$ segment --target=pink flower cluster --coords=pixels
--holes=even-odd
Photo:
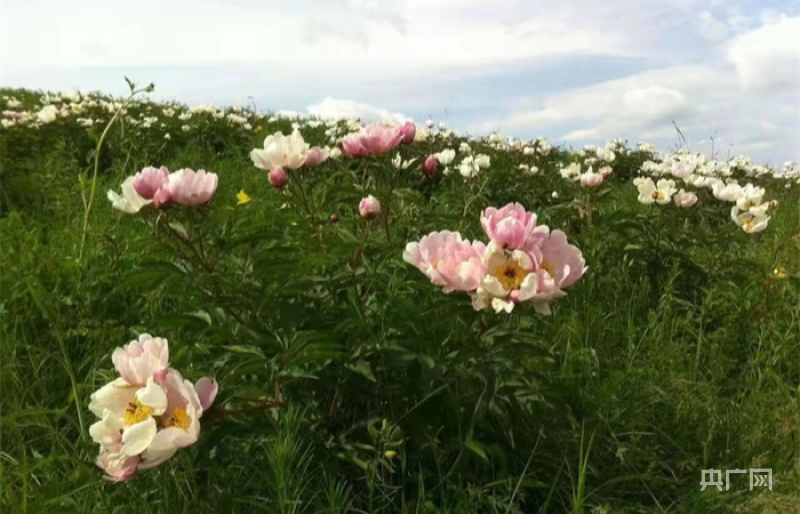
[[[110,189],[106,194],[114,208],[127,213],[136,213],[147,205],[152,204],[157,208],[162,208],[174,203],[180,205],[192,207],[201,205],[209,201],[213,197],[218,185],[218,175],[202,170],[196,171],[189,169],[182,169],[172,173],[164,166],[160,168],[147,167],[133,176],[129,176],[121,185],[122,195]]]
[[[357,157],[385,153],[394,149],[402,143],[410,143],[414,141],[416,130],[415,124],[409,121],[403,125],[392,127],[388,127],[382,124],[370,124],[359,131],[346,136],[342,141],[343,150],[349,157]]]
[[[430,233],[418,242],[408,243],[403,255],[404,260],[418,268],[435,284],[442,287],[444,292],[464,291],[470,294],[474,309],[479,310],[491,307],[497,312],[511,312],[516,304],[530,301],[536,310],[543,314],[550,314],[550,302],[567,294],[563,290],[575,283],[586,271],[585,261],[579,249],[568,243],[566,235],[560,230],[551,230],[546,226],[536,224],[536,215],[527,211],[517,202],[499,209],[489,208],[482,213],[481,225],[490,243],[464,240],[458,232],[443,231]]]
[[[216,382],[206,377],[194,384],[184,379],[179,372],[169,366],[168,340],[143,334],[135,340],[113,352],[112,360],[120,376],[92,394],[89,409],[100,419],[90,427],[90,436],[101,448],[96,462],[105,472],[108,480],[123,481],[131,478],[137,471],[153,467],[172,457],[178,449],[187,447],[197,441],[200,430],[200,417],[212,405],[218,390]]]
[[[136,192],[146,200],[152,200],[154,206],[158,208],[172,202],[186,206],[195,206],[203,204],[210,200],[216,190],[218,183],[218,178],[216,174],[200,170],[196,172],[190,169],[182,169],[172,173],[164,166],[160,168],[148,167],[135,175],[133,185]]]

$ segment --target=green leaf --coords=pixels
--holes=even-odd
[[[468,440],[465,442],[465,446],[474,453],[480,457],[485,461],[488,462],[488,457],[485,452],[477,442],[473,440]]]
[[[371,364],[367,361],[362,359],[358,361],[354,364],[348,364],[348,369],[352,370],[368,379],[373,382],[377,382],[371,368]]]

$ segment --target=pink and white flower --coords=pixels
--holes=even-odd
[[[136,191],[141,197],[149,200],[153,198],[158,190],[165,185],[169,177],[169,170],[162,166],[161,168],[147,167],[141,171],[136,173],[134,177],[133,186]]]
[[[550,301],[566,295],[563,290],[576,282],[587,270],[582,254],[575,246],[568,244],[566,235],[558,230],[550,232],[547,226],[535,226],[536,214],[528,213],[520,204],[510,204],[501,209],[491,208],[485,210],[481,220],[484,230],[491,239],[488,245],[464,240],[459,233],[446,231],[432,233],[417,242],[408,243],[402,258],[416,267],[445,292],[464,291],[470,294],[474,309],[479,310],[491,307],[497,312],[511,312],[518,303],[531,302],[539,313],[550,314]]]
[[[359,131],[346,136],[342,141],[342,145],[345,153],[351,157],[355,157],[385,153],[394,149],[403,141],[405,135],[401,127],[387,127],[382,124],[372,124],[363,128]]]
[[[121,184],[122,193],[121,195],[112,190],[108,190],[107,197],[112,204],[112,207],[123,212],[131,214],[137,212],[153,201],[144,198],[136,192],[134,185],[134,176],[130,176]]]
[[[362,218],[369,219],[375,217],[381,213],[381,205],[379,201],[371,195],[369,195],[362,199],[359,204],[359,212]]]
[[[536,226],[537,219],[536,214],[528,212],[520,203],[511,203],[500,209],[492,207],[485,209],[482,214],[480,222],[485,234],[501,248],[512,250],[521,249],[533,252],[536,259],[537,248],[547,235],[549,230],[546,226]]]
[[[413,265],[422,272],[435,284],[443,287],[445,293],[456,291],[474,291],[479,287],[482,279],[486,272],[486,268],[483,259],[486,247],[483,242],[463,240],[459,232],[442,231],[432,233],[424,237],[418,242],[411,242],[407,244],[402,258],[408,263]]]
[[[162,338],[154,337],[145,333],[123,347],[116,349],[112,355],[112,360],[122,379],[132,386],[144,386],[149,378],[153,378],[156,383],[161,383],[167,373],[169,365],[169,356],[168,341]]]
[[[89,431],[92,438],[101,448],[96,462],[106,473],[106,478],[113,481],[123,481],[132,477],[137,470],[150,468],[170,458],[179,449],[190,445],[197,441],[200,431],[199,418],[214,402],[218,389],[216,382],[206,377],[199,380],[195,385],[184,379],[178,371],[168,367],[168,349],[167,340],[144,335],[113,352],[112,360],[122,376],[103,386],[91,396],[89,408],[100,420],[93,424]]]
[[[676,206],[683,208],[690,208],[698,201],[697,195],[691,192],[687,192],[683,189],[681,189],[674,195],[673,199]]]
[[[159,203],[162,204],[172,201],[184,206],[199,206],[209,201],[214,194],[218,185],[218,177],[215,173],[207,172],[201,169],[196,172],[190,169],[182,169],[170,174],[166,185],[159,190],[166,192]]]

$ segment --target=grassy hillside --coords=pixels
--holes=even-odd
[[[307,143],[332,150],[359,124],[260,115],[242,108],[192,108],[91,94],[62,96],[23,90],[0,90],[0,152],[2,231],[0,386],[0,507],[5,512],[185,512],[646,513],[800,512],[800,182],[796,171],[763,169],[743,159],[721,164],[686,153],[663,154],[617,141],[601,151],[552,148],[543,140],[474,139],[418,123],[414,142],[383,154],[353,158],[333,152],[324,163],[288,171],[288,187],[276,190],[248,156],[270,134],[298,129]],[[517,201],[552,229],[560,229],[582,253],[588,269],[544,315],[524,301],[509,313],[475,309],[465,292],[447,293],[402,259],[406,245],[434,231],[451,230],[482,241],[481,212]],[[145,332],[169,339],[170,363],[192,381],[211,375],[220,385],[215,405],[203,415],[199,440],[164,463],[118,484],[104,479],[89,428],[98,419],[87,409],[93,392],[116,377],[110,353]],[[212,200],[201,207],[145,208],[135,215],[114,210],[105,195],[146,166],[216,172],[219,182]],[[732,203],[715,195],[712,182],[734,180],[766,189],[767,229],[749,234],[731,219]],[[670,178],[699,199],[692,207],[641,203],[634,178]],[[700,490],[701,469],[772,468],[773,490],[749,490],[747,475],[733,475],[730,491]],[[587,187],[570,175],[570,164],[613,169],[599,187]],[[359,201],[370,194],[382,202],[382,214],[368,220],[359,216]],[[444,154],[431,178],[420,171],[428,155],[454,149],[453,162]],[[479,154],[488,157],[488,167],[468,166]]]

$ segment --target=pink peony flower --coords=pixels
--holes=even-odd
[[[121,453],[122,443],[117,443],[108,447],[102,447],[96,461],[97,465],[105,471],[106,475],[105,479],[115,482],[120,482],[128,480],[134,476],[141,458],[139,455],[128,457]]]
[[[410,121],[406,121],[401,127],[401,133],[403,134],[402,141],[403,144],[408,144],[413,142],[415,138],[416,132],[416,127],[414,123]]]
[[[371,124],[357,132],[349,135],[343,139],[342,144],[345,153],[351,157],[356,157],[384,153],[392,150],[398,146],[404,138],[404,134],[401,127],[396,127],[390,128],[380,124]]]
[[[545,314],[550,314],[549,301],[565,296],[564,289],[570,286],[583,276],[586,270],[585,261],[579,249],[572,245],[568,244],[566,235],[561,230],[554,230],[542,244],[542,261],[535,273],[536,278],[528,289],[520,294],[520,301],[531,301],[538,312]]]
[[[583,186],[591,188],[595,188],[600,186],[603,183],[604,177],[602,174],[592,172],[590,167],[590,170],[580,176],[580,181]]]
[[[277,189],[280,189],[286,186],[288,182],[288,175],[283,168],[276,168],[271,170],[268,174],[268,180],[272,186]]]
[[[218,178],[216,174],[200,170],[196,172],[190,169],[182,169],[171,174],[165,187],[169,194],[170,200],[185,206],[197,206],[208,202],[215,193],[218,183]]]
[[[314,146],[307,152],[304,164],[304,166],[311,167],[316,166],[327,160],[328,156],[328,152],[320,147],[318,146]]]
[[[690,208],[696,203],[698,199],[696,195],[691,192],[687,192],[683,189],[681,189],[673,196],[673,200],[676,206],[683,208]]]
[[[190,381],[184,379],[178,371],[170,369],[165,379],[165,388],[167,400],[167,404],[160,420],[160,428],[142,454],[142,461],[139,465],[139,469],[147,469],[155,466],[170,458],[180,449],[194,444],[198,439],[200,431],[200,424],[199,420],[204,410],[195,388]]]
[[[534,261],[538,261],[538,246],[546,237],[549,229],[545,226],[536,226],[536,214],[527,212],[520,203],[513,203],[498,209],[491,207],[483,211],[481,218],[481,224],[486,235],[500,247],[508,250],[519,249],[531,252]]]
[[[359,204],[359,212],[362,217],[366,219],[369,219],[374,217],[381,213],[381,205],[379,201],[371,195],[369,195],[361,200]]]
[[[487,247],[481,242],[471,242],[462,238],[459,232],[442,231],[432,233],[424,237],[418,242],[408,243],[403,254],[403,259],[416,267],[428,277],[432,283],[443,287],[443,292],[448,293],[454,291],[473,291],[479,287],[481,280],[486,273],[486,267],[483,262],[483,256]]]
[[[422,166],[422,171],[425,176],[430,178],[434,175],[438,167],[438,161],[435,155],[429,155],[425,160]]]
[[[156,193],[167,181],[169,177],[169,170],[162,166],[161,168],[147,167],[135,174],[133,185],[136,192],[143,198],[148,200],[153,199]]]
[[[112,360],[121,377],[129,384],[133,386],[144,386],[149,378],[153,378],[157,384],[161,382],[167,373],[169,357],[168,340],[161,338],[154,338],[148,334],[141,334],[137,339],[132,341],[123,347],[116,349],[112,355]]]

